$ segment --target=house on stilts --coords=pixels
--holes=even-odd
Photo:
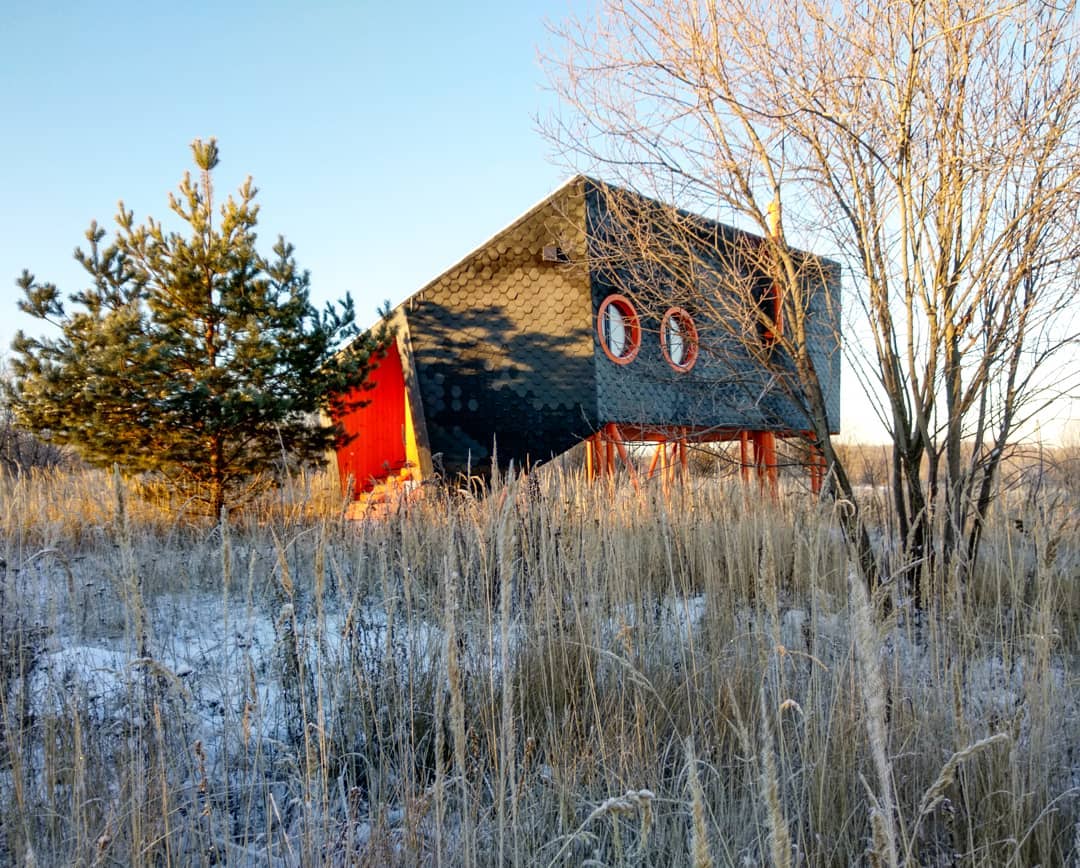
[[[775,485],[777,438],[807,438],[808,414],[776,376],[784,363],[760,363],[781,323],[781,305],[767,267],[750,255],[763,247],[761,238],[578,175],[392,310],[396,338],[359,397],[367,403],[338,417],[349,439],[337,452],[338,471],[360,501],[387,488],[412,485],[434,476],[488,472],[495,444],[500,465],[537,463],[586,441],[589,476],[607,476],[629,458],[625,444],[642,440],[657,444],[653,465],[685,466],[687,443],[739,440],[745,477],[753,470]],[[828,260],[798,252],[807,277],[806,339],[822,389],[830,431],[838,432],[840,412],[840,267]],[[734,322],[731,305],[709,304],[736,284],[749,287],[758,307],[744,322]],[[812,485],[820,487],[822,465],[811,447],[809,465]]]

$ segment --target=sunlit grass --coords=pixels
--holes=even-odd
[[[21,865],[421,865],[1068,864],[1080,856],[1080,681],[1080,553],[1074,504],[1049,490],[1003,497],[988,530],[987,553],[966,586],[947,571],[934,579],[935,597],[918,617],[892,584],[896,606],[883,624],[851,588],[861,588],[829,508],[794,487],[774,502],[729,481],[703,478],[663,499],[658,491],[584,484],[578,475],[554,467],[486,494],[438,490],[375,521],[345,522],[336,481],[323,475],[296,478],[220,526],[161,492],[130,487],[102,473],[45,474],[4,481],[0,689],[0,862]]]

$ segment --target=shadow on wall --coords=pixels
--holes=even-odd
[[[489,471],[493,443],[497,443],[499,465],[534,463],[562,453],[593,432],[596,423],[596,389],[591,316],[587,298],[568,298],[574,292],[568,288],[563,295],[540,294],[517,305],[511,312],[496,303],[458,309],[428,301],[418,303],[408,314],[414,359],[432,455],[440,455],[443,468],[448,474]]]
[[[607,362],[596,343],[591,305],[571,312],[539,297],[527,325],[497,304],[460,309],[425,301],[408,313],[413,353],[432,455],[448,475],[489,472],[494,443],[500,467],[545,461],[573,447],[607,422],[647,425],[683,425],[709,429],[785,429],[804,415],[774,384],[771,388],[728,340],[708,333],[697,366],[688,374],[675,373],[660,355],[658,328],[644,329],[642,353],[627,367]]]

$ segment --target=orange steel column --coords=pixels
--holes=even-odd
[[[768,490],[774,498],[778,493],[778,481],[775,436],[774,432],[764,431],[756,431],[752,433],[754,450],[754,462],[757,474],[762,491]]]
[[[661,455],[661,451],[665,448],[664,440],[659,440],[657,443],[647,474],[647,479],[652,479]]]
[[[771,495],[775,497],[778,492],[778,478],[775,433],[766,431],[761,433],[764,478]]]
[[[811,485],[812,493],[816,495],[820,495],[822,488],[825,466],[825,461],[823,451],[816,445],[811,445]]]
[[[626,447],[625,438],[621,429],[617,424],[612,423],[610,429],[613,435],[613,439],[615,447],[629,474],[635,490],[640,491],[640,486],[636,470]]]
[[[745,430],[739,431],[740,449],[740,473],[743,483],[749,483],[750,477],[749,433]]]

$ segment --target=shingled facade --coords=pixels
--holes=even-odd
[[[394,309],[397,341],[374,374],[375,387],[361,396],[371,403],[340,420],[353,439],[338,454],[339,469],[361,493],[386,478],[423,479],[434,473],[486,472],[496,445],[499,464],[539,462],[568,449],[612,423],[644,428],[728,432],[750,429],[792,433],[810,427],[803,415],[779,390],[769,389],[769,375],[750,359],[726,326],[705,320],[687,309],[635,304],[635,286],[609,256],[615,222],[608,206],[614,188],[579,175]],[[813,354],[824,385],[830,423],[835,430],[839,420],[839,270],[826,262],[820,289],[813,297]],[[701,225],[732,236],[742,233],[701,219]]]

